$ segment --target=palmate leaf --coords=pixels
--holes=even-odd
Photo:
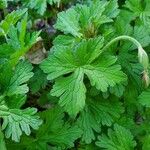
[[[122,114],[124,110],[120,103],[117,99],[113,98],[106,100],[97,98],[96,100],[94,99],[88,99],[87,103],[83,111],[81,111],[81,114],[77,121],[78,126],[83,130],[82,141],[83,141],[88,144],[92,142],[92,140],[95,140],[95,134],[94,132],[100,133],[101,129],[101,125],[111,126],[114,121],[120,117],[120,114]]]
[[[61,108],[59,107],[54,107],[50,109],[42,112],[40,114],[41,119],[44,120],[44,121],[40,128],[35,134],[33,137],[32,135],[28,137],[27,136],[23,136],[21,141],[20,142],[20,143],[15,144],[11,142],[8,145],[8,150],[14,148],[12,149],[24,150],[22,149],[31,150],[46,150],[50,149],[55,150],[65,150],[74,147],[74,143],[76,139],[80,138],[82,133],[82,130],[75,125],[70,125],[69,122],[65,122],[64,119],[64,114]]]
[[[19,143],[20,137],[22,134],[23,131],[26,135],[30,135],[31,131],[30,127],[37,130],[42,123],[42,120],[39,119],[39,116],[36,116],[37,109],[33,108],[28,108],[23,110],[15,109],[8,109],[6,106],[2,105],[0,107],[0,117],[4,119],[3,120],[2,129],[5,130],[5,134],[6,138],[8,138],[12,137],[12,141],[13,140]]]
[[[53,43],[54,47],[60,46],[65,47],[63,46],[70,47],[71,47],[75,45],[75,43],[79,40],[76,40],[73,36],[69,35],[59,35],[54,39]]]
[[[12,25],[16,24],[17,21],[24,15],[27,10],[28,9],[22,9],[24,10],[20,10],[14,11],[6,16],[4,20],[0,22],[0,37],[2,35],[6,35],[8,32],[11,26]]]
[[[27,31],[27,12],[25,15],[25,12],[27,11],[23,10],[21,13],[18,9],[18,11],[13,12],[9,15],[6,16],[5,20],[0,23],[1,26],[3,31],[2,32],[3,35],[3,32],[6,38],[7,44],[6,43],[1,45],[0,56],[1,57],[3,57],[2,60],[9,61],[9,63],[13,68],[19,61],[20,57],[25,55],[26,53],[32,46],[36,41],[38,37],[40,32],[33,32],[32,34],[28,32]],[[24,13],[24,18],[20,21],[22,22],[18,22],[16,26],[13,26]]]
[[[82,37],[89,37],[94,36],[97,32],[97,31],[100,26],[101,25],[113,21],[112,19],[118,15],[118,13],[119,13],[117,0],[109,1],[98,1],[98,0],[91,3],[90,6],[84,5],[76,5],[76,6],[71,8],[66,11],[61,12],[58,14],[58,18],[56,23],[54,27],[59,30],[67,34],[71,34],[72,35],[75,37],[81,38]]]
[[[14,66],[17,64],[21,56],[24,56],[27,52],[33,45],[34,44],[37,42],[38,37],[40,33],[41,32],[35,32],[31,33],[27,32],[27,12],[24,17],[21,21],[22,22],[18,22],[16,27],[12,25],[10,26],[10,30],[9,30],[7,39],[7,43],[13,47],[13,49],[15,49],[14,53],[10,56],[10,60],[9,60],[11,65]]]
[[[99,90],[106,92],[108,87],[110,86],[114,86],[118,83],[124,82],[126,80],[126,76],[125,75],[121,70],[120,66],[115,64],[117,59],[113,56],[105,56],[103,53],[102,55],[100,50],[103,44],[103,40],[98,38],[99,39],[92,39],[88,41],[84,41],[82,42],[72,50],[68,49],[58,49],[52,54],[50,54],[49,58],[44,61],[41,65],[41,69],[46,73],[48,73],[48,79],[51,80],[57,78],[52,90],[51,93],[54,96],[60,97],[60,99],[59,104],[64,107],[64,110],[68,112],[71,115],[75,115],[81,110],[82,110],[85,104],[85,97],[86,99],[85,93],[86,91],[85,86],[83,81],[85,77],[86,74],[90,80],[92,86],[94,86]],[[62,77],[62,75],[65,75],[69,73],[72,73],[66,77]],[[98,60],[93,63],[93,61],[100,55],[101,55],[98,59]],[[60,48],[62,47],[57,47]]]
[[[85,94],[86,90],[85,86],[83,82],[84,72],[83,74],[83,69],[76,69],[76,71],[70,76],[66,78],[61,78],[56,80],[55,85],[54,85],[52,90],[51,91],[51,95],[59,97],[60,95],[59,105],[63,107],[71,115],[77,114],[78,112],[84,108],[85,104],[86,95]]]
[[[146,89],[148,90],[142,92],[140,96],[138,97],[139,103],[143,105],[143,106],[150,107],[150,89]]]
[[[74,141],[79,138],[80,138],[82,132],[83,131],[76,126],[72,126],[72,128],[70,125],[66,124],[65,123],[61,129],[59,129],[59,131],[52,133],[44,137],[44,139],[48,139],[46,140],[51,143],[53,145],[58,145],[58,146],[63,148],[61,149],[65,149],[65,147],[69,148],[74,147]]]
[[[7,0],[0,0],[0,9],[6,8],[7,6]]]
[[[17,65],[17,66],[12,69],[11,65],[6,63],[1,69],[0,76],[0,84],[2,85],[1,90],[4,96],[11,96],[19,94],[23,94],[27,93],[29,89],[26,83],[33,75],[32,69],[32,65],[29,62],[25,61],[20,61]]]
[[[91,83],[91,85],[96,87],[97,89],[103,91],[101,92],[106,92],[108,87],[110,86],[114,86],[118,83],[122,82],[125,76],[122,74],[121,67],[118,65],[114,65],[117,59],[115,58],[117,57],[109,56],[104,56],[99,58],[101,60],[97,63],[99,64],[89,65],[85,66],[85,73],[88,77]]]
[[[35,44],[40,32],[33,32],[32,34],[28,32],[27,31],[27,12],[26,14],[27,9],[23,9],[23,10],[20,11],[20,10],[15,11],[6,16],[6,17],[0,24],[0,35],[4,35],[6,39],[7,44],[5,44],[1,45],[1,50],[0,55],[6,57],[10,64],[14,67],[18,62],[21,56],[24,56],[27,51],[31,48],[33,44]],[[20,22],[19,21],[15,27],[16,22],[24,15],[23,19]],[[7,61],[3,58],[2,60],[3,60]]]
[[[150,4],[149,6],[150,1],[148,0],[143,1],[139,0],[127,0],[125,4],[125,7],[129,9],[133,13],[135,17],[139,17],[140,19],[144,24],[145,25],[149,25],[150,17],[149,19],[150,15]]]
[[[104,135],[98,137],[99,141],[96,142],[96,145],[107,150],[134,150],[135,145],[136,147],[136,143],[133,139],[133,136],[129,130],[123,127],[118,125],[119,124],[115,124],[114,126],[114,130],[110,129],[108,131],[108,136]]]
[[[28,88],[26,82],[33,76],[33,72],[31,72],[33,67],[32,66],[29,62],[23,61],[21,62],[16,66],[14,71],[13,72],[12,76],[8,85],[7,84],[7,89],[5,90],[5,94],[9,96],[16,94],[23,94],[27,93],[29,89]]]
[[[50,5],[54,4],[58,4],[58,7],[61,0],[23,0],[23,4],[25,4],[25,6],[29,7],[29,8],[37,10],[37,12],[41,15],[43,15],[45,13],[47,6],[47,4],[51,4]]]
[[[73,72],[74,70],[87,63],[89,63],[95,59],[102,51],[100,49],[102,48],[103,44],[103,38],[98,38],[92,39],[88,41],[83,41],[83,42],[78,45],[80,46],[75,47],[74,50],[70,50],[73,48],[65,47],[58,47],[60,46],[55,47],[54,53],[49,55],[48,59],[43,61],[43,62],[41,65],[42,70],[46,73],[48,74],[48,80],[51,80],[63,75],[66,74]],[[77,52],[76,53],[76,56],[75,56],[73,51]],[[52,64],[54,65],[51,65]]]
[[[57,23],[55,24],[55,28],[60,30],[64,32],[65,33],[69,33],[73,35],[74,36],[80,37],[83,35],[80,33],[79,18],[79,14],[72,8],[70,9],[65,12],[63,12],[59,13],[57,21]]]
[[[104,14],[110,18],[114,18],[119,14],[120,10],[118,8],[118,0],[113,0],[109,2],[108,3],[103,14]]]
[[[63,120],[64,116],[63,112],[60,107],[56,107],[41,113],[41,117],[44,121],[45,119],[45,124],[43,124],[37,134],[37,139],[38,139],[45,142],[46,143],[51,143],[51,145],[56,145],[62,148],[62,149],[69,148],[73,147],[74,145],[74,141],[81,136],[82,130],[77,127],[78,126],[72,125],[74,126],[69,125],[69,123],[65,123]]]

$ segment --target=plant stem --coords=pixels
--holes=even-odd
[[[141,44],[135,39],[129,36],[123,35],[121,36],[119,36],[110,41],[102,50],[103,51],[107,50],[112,44],[120,40],[126,40],[130,41],[136,45],[138,49],[138,53],[139,63],[141,63],[143,66],[145,71],[146,69],[147,71],[149,64],[149,59],[147,54],[144,49],[143,49]]]
[[[136,45],[138,49],[138,55],[139,63],[141,63],[144,68],[143,74],[143,78],[146,85],[146,87],[148,87],[150,83],[150,81],[148,73],[149,59],[147,54],[144,49],[143,49],[141,44],[135,39],[129,36],[123,35],[121,36],[119,36],[110,41],[108,44],[106,44],[102,50],[103,51],[107,50],[111,45],[120,40],[126,40],[130,41]]]
[[[109,48],[112,44],[120,40],[127,40],[133,42],[138,48],[143,46],[135,39],[129,36],[123,35],[121,36],[119,36],[110,41],[102,50],[103,51],[104,51]]]

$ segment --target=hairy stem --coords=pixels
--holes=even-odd
[[[129,36],[123,35],[121,36],[119,36],[110,41],[103,49],[104,52],[106,49],[107,49],[113,44],[118,41],[122,40],[126,40],[130,41],[135,44],[138,48],[143,46],[135,39]]]
[[[130,41],[137,46],[138,50],[138,55],[139,63],[141,63],[144,68],[143,75],[143,79],[146,85],[146,87],[148,87],[150,83],[148,72],[149,63],[149,59],[147,54],[144,49],[143,49],[141,44],[135,39],[129,36],[123,35],[121,36],[119,36],[110,41],[102,50],[103,51],[107,50],[111,45],[118,41],[122,40],[126,40]]]

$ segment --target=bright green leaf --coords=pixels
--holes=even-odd
[[[98,140],[100,140],[96,142],[96,145],[107,150],[134,150],[135,146],[136,146],[136,142],[134,141],[133,136],[129,130],[123,127],[116,124],[114,126],[114,130],[110,129],[108,131],[108,136],[107,136],[103,134],[103,135],[98,137]]]

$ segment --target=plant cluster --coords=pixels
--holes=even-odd
[[[150,150],[150,109],[149,66],[150,30],[150,0],[81,0],[77,1],[61,0],[0,0],[0,7],[1,18],[0,27],[0,150],[95,150]],[[40,24],[44,22],[40,29],[36,27],[38,20],[36,19],[40,19]],[[17,6],[18,10],[12,11],[15,7]],[[52,28],[54,32],[46,31]],[[47,42],[53,43],[47,46]]]

